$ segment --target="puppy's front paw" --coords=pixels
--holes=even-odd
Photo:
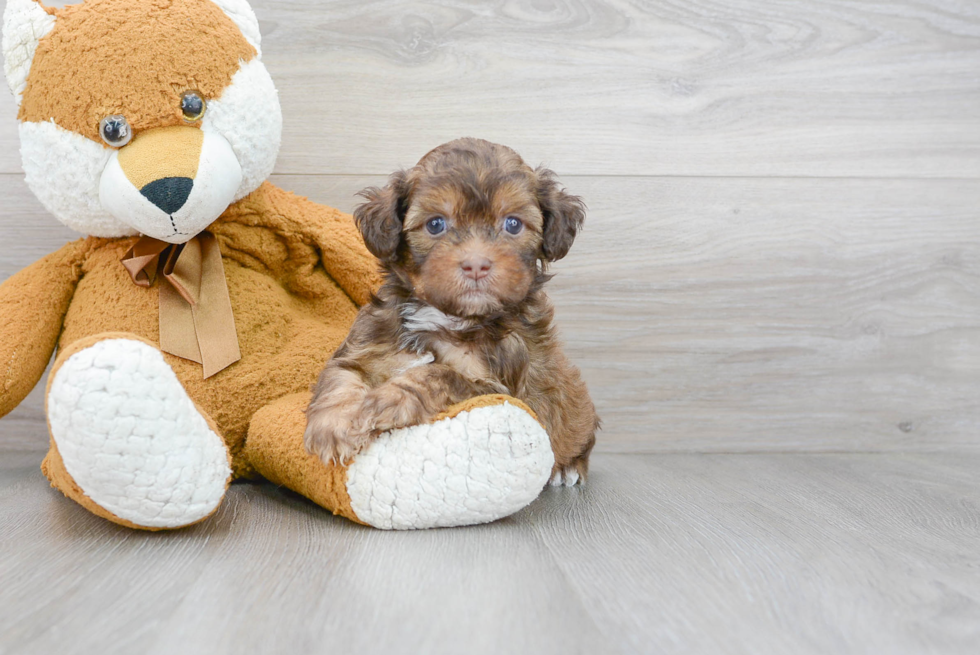
[[[321,409],[310,409],[307,414],[307,427],[304,435],[304,439],[307,450],[316,455],[327,464],[333,462],[344,465],[370,443],[371,435],[355,428],[356,409],[335,406]]]
[[[386,383],[372,390],[365,396],[360,409],[360,413],[353,426],[355,432],[377,435],[395,429],[427,422],[438,413],[427,409],[417,394],[391,383]]]

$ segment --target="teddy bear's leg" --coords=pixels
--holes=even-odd
[[[303,440],[306,423],[304,411],[311,400],[308,393],[287,396],[258,411],[251,421],[244,455],[263,477],[301,493],[323,507],[357,522],[384,529],[412,529],[468,525],[489,522],[514,513],[536,499],[549,478],[555,460],[548,435],[526,407],[516,400],[505,396],[483,396],[455,406],[429,424],[400,429],[382,435],[345,467],[326,463],[306,451]]]
[[[92,512],[119,524],[142,529],[157,530],[183,527],[205,519],[217,509],[231,479],[229,453],[214,424],[194,404],[156,346],[129,334],[98,335],[72,344],[58,356],[47,387],[47,412],[51,435],[51,448],[41,467],[53,486]]]

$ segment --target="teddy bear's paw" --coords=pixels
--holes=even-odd
[[[48,394],[48,412],[53,440],[68,473],[87,498],[112,515],[140,528],[175,528],[195,523],[212,514],[224,496],[231,474],[227,450],[221,438],[213,432],[157,349],[136,339],[106,339],[72,354],[55,372]]]
[[[554,457],[546,430],[527,412],[507,402],[470,410],[434,423],[403,428],[383,434],[353,460],[347,470],[347,488],[352,508],[360,520],[378,529],[414,529],[468,525],[490,522],[518,511],[534,500],[549,479],[554,463]]]

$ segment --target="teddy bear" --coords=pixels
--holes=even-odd
[[[4,72],[17,102],[22,159],[28,187],[57,219],[84,236],[8,278],[0,287],[0,418],[12,410],[37,384],[57,349],[45,395],[51,445],[41,467],[53,487],[92,513],[133,529],[178,529],[204,520],[217,510],[232,480],[265,478],[353,521],[383,529],[411,529],[484,523],[510,514],[533,502],[550,477],[554,459],[547,434],[529,408],[507,396],[484,396],[457,405],[430,423],[387,432],[347,464],[325,463],[305,450],[302,439],[310,386],[379,282],[378,269],[348,215],[284,191],[268,182],[280,145],[282,117],[276,89],[262,62],[258,21],[246,0],[92,0],[54,10],[34,0],[7,0],[3,28]]]

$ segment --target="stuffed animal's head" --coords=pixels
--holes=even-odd
[[[21,150],[28,185],[50,212],[73,230],[94,236],[115,237],[142,234],[173,243],[184,243],[209,226],[229,205],[257,188],[272,172],[281,139],[281,112],[275,87],[260,58],[260,38],[257,20],[246,0],[91,0],[54,11],[33,0],[7,0],[2,31],[6,78],[19,106]]]

